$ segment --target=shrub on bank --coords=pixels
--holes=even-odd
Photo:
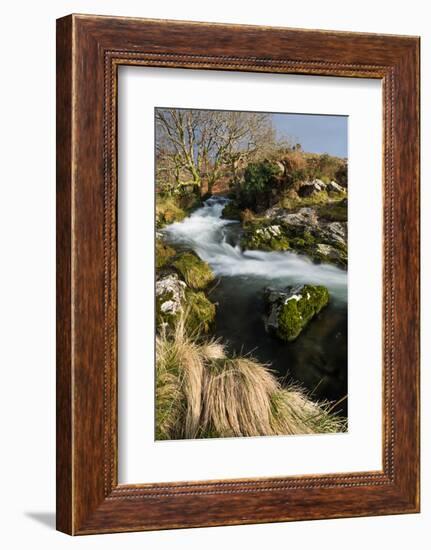
[[[256,211],[269,206],[269,196],[276,177],[280,175],[280,168],[277,164],[266,161],[251,164],[246,167],[244,174],[244,181],[241,188],[240,195],[240,200],[242,208],[250,208]]]

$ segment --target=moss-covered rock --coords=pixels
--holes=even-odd
[[[185,323],[188,333],[195,336],[201,334],[209,332],[213,325],[216,313],[216,306],[206,296],[203,291],[194,291],[188,288],[185,282],[179,279],[178,274],[171,273],[156,281],[156,326],[170,329],[174,329],[181,316],[185,319]]]
[[[347,210],[347,199],[343,199],[336,202],[330,203],[316,207],[316,211],[321,219],[329,221],[342,222],[347,222],[348,211]]]
[[[347,250],[344,250],[340,247],[335,247],[329,244],[319,243],[313,250],[311,255],[314,259],[322,262],[333,263],[338,265],[341,267],[347,267]]]
[[[163,241],[161,238],[156,238],[155,253],[155,260],[156,268],[159,269],[166,266],[175,255],[176,251],[171,247],[165,243]]]
[[[319,218],[317,209],[310,207],[303,207],[292,211],[277,207],[267,210],[264,217],[251,219],[247,224],[243,224],[243,234],[241,240],[241,245],[243,249],[271,251],[284,251],[288,250],[306,255],[314,261],[331,263],[343,268],[347,268],[347,223]],[[345,208],[344,204],[339,208]]]
[[[156,227],[160,228],[166,225],[181,221],[186,217],[186,211],[180,207],[172,197],[164,199],[158,195],[156,202]]]
[[[271,224],[265,221],[263,223],[259,221],[255,221],[248,224],[241,239],[241,246],[245,249],[271,251],[284,251],[290,249],[289,240],[279,224]]]
[[[200,290],[208,286],[208,284],[214,280],[214,275],[208,264],[200,259],[197,255],[191,252],[186,252],[177,257],[172,264],[180,274],[188,286],[193,289]]]
[[[241,245],[243,249],[250,249],[270,251],[281,251],[292,250],[311,255],[313,249],[318,241],[318,229],[308,225],[289,224],[282,217],[271,220],[258,220],[250,223],[244,228],[244,232],[241,241]]]
[[[202,291],[194,292],[189,290],[186,294],[186,302],[187,314],[186,321],[187,327],[191,334],[195,334],[208,333],[211,329],[214,323],[216,312],[216,307],[206,296]]]
[[[223,208],[221,216],[223,219],[238,220],[238,222],[241,218],[241,211],[238,205],[235,201],[232,201],[227,203],[225,207]]]
[[[265,293],[265,297],[267,308],[266,327],[268,331],[284,341],[289,342],[294,341],[308,324],[329,302],[329,293],[327,287],[306,284],[298,287],[288,287],[282,290],[277,290],[268,288]]]

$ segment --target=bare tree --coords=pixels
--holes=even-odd
[[[229,174],[234,181],[241,163],[249,160],[275,140],[275,134],[269,115],[258,113],[177,109],[156,109],[156,118],[157,178],[167,188],[172,185],[179,189],[185,186],[193,186],[199,193],[204,181],[210,194],[214,185],[221,176]]]

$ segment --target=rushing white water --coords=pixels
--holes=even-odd
[[[238,243],[240,232],[237,221],[221,219],[221,213],[228,200],[221,197],[212,197],[205,202],[204,206],[198,209],[183,221],[169,225],[164,231],[168,240],[172,243],[193,249],[202,259],[208,262],[214,272],[218,276],[251,278],[262,280],[269,285],[274,283],[284,286],[301,283],[320,284],[327,286],[332,296],[342,302],[347,302],[347,275],[345,271],[334,266],[326,264],[315,264],[305,256],[286,252],[242,251]]]

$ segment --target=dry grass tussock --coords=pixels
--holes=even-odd
[[[183,439],[217,437],[326,433],[345,431],[345,420],[331,414],[329,405],[313,403],[298,387],[282,388],[279,382],[266,366],[249,357],[227,357],[222,344],[216,341],[199,342],[197,338],[187,334],[184,317],[178,323],[174,331],[162,332],[156,339],[156,439]]]

